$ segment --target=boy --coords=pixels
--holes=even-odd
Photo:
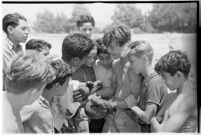
[[[21,110],[21,114],[23,125],[24,125],[25,133],[54,133],[54,126],[55,126],[53,121],[60,119],[60,117],[64,117],[61,112],[60,114],[57,109],[56,111],[55,109],[54,104],[54,97],[57,96],[61,96],[65,94],[67,86],[68,86],[69,78],[72,74],[72,71],[68,65],[66,64],[61,60],[57,58],[50,58],[50,63],[52,67],[54,70],[56,78],[45,86],[43,93],[41,95],[32,105],[26,106]]]
[[[136,99],[138,96],[140,91],[141,85],[141,76],[134,74],[131,69],[127,63],[127,56],[122,57],[121,55],[124,51],[124,47],[126,47],[126,43],[130,41],[131,39],[131,34],[130,29],[124,26],[118,26],[113,29],[104,35],[103,40],[104,45],[107,46],[108,50],[113,56],[117,60],[114,60],[112,70],[113,71],[112,78],[112,90],[113,88],[115,92],[114,95],[114,100],[111,105],[117,109],[116,113],[113,114],[113,118],[107,120],[109,124],[105,124],[103,130],[106,132],[138,132],[140,131],[140,127],[137,122],[133,120],[133,116],[130,116],[129,110],[128,102],[126,102],[126,98],[130,96],[134,96]]]
[[[152,62],[153,56],[154,54],[153,49],[149,43],[145,41],[136,41],[129,44],[129,60],[133,71],[137,74],[140,74],[144,77],[143,82],[140,94],[140,97],[138,105],[136,103],[134,106],[130,107],[134,113],[136,113],[139,118],[139,122],[141,126],[141,132],[150,132],[150,119],[154,116],[155,116],[164,100],[164,99],[167,94],[167,88],[164,83],[162,79],[154,70],[152,66]]]
[[[100,91],[95,92],[96,94],[101,96],[102,97],[107,99],[114,95],[114,91],[111,87],[112,75],[112,68],[113,58],[109,52],[108,52],[107,48],[103,45],[101,40],[100,39],[100,43],[97,47],[97,58],[98,58],[95,62],[93,66],[95,74],[96,80],[98,80],[102,82],[103,84],[103,89],[99,90]]]
[[[15,56],[11,60],[11,64],[9,65],[6,80],[7,85],[7,89],[4,94],[4,98],[3,103],[4,101],[3,116],[4,120],[3,121],[3,128],[4,132],[13,133],[15,133],[24,132],[24,131],[20,116],[20,111],[23,106],[31,104],[41,95],[46,84],[53,79],[54,79],[54,76],[53,71],[48,62],[46,57],[45,57],[34,51],[28,51],[25,53],[21,52]]]
[[[82,65],[86,62],[88,55],[94,46],[94,44],[92,40],[88,37],[82,34],[78,33],[74,33],[67,36],[64,40],[62,46],[62,58],[64,62],[65,62],[74,68],[74,71],[78,70]],[[74,114],[79,114],[78,119],[82,119],[80,123],[79,121],[75,123],[76,131],[77,132],[89,132],[88,129],[88,119],[81,104],[80,103],[73,100],[77,96],[77,92],[79,92],[80,91],[75,90],[79,88],[79,85],[83,85],[83,83],[78,82],[80,81],[70,80],[69,83],[69,87],[67,88],[67,92],[61,98],[61,104],[64,111],[67,110],[69,113],[68,118],[71,118],[76,115]],[[80,99],[82,99],[81,96]]]
[[[183,52],[179,50],[174,50],[161,57],[157,64],[155,66],[155,70],[161,75],[165,82],[167,86],[171,91],[176,89],[176,92],[172,94],[167,96],[166,100],[164,102],[164,106],[163,106],[165,111],[163,120],[159,123],[155,117],[151,118],[151,123],[153,127],[153,131],[158,132],[195,132],[197,128],[196,106],[197,104],[196,96],[197,92],[193,88],[192,84],[189,79],[189,75],[191,64],[187,55]]]
[[[49,55],[51,47],[52,47],[52,45],[44,40],[38,39],[32,39],[28,41],[25,46],[25,49],[28,50],[32,49],[37,51],[46,56]]]
[[[13,14],[8,14],[4,16],[2,23],[3,24],[3,28],[2,28],[6,35],[6,37],[3,41],[3,80],[5,80],[5,76],[7,71],[9,62],[11,58],[17,54],[17,53],[22,51],[22,47],[21,47],[20,43],[25,43],[28,37],[29,30],[27,22],[27,19],[23,16],[17,13],[11,13]],[[5,91],[5,81],[3,81],[3,88]]]
[[[78,32],[87,36],[88,36],[90,39],[93,33],[93,31],[95,24],[94,18],[90,15],[88,14],[82,14],[84,15],[80,15],[77,20],[76,23],[77,28]]]

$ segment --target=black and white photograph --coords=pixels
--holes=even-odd
[[[2,133],[46,133],[50,134],[83,133],[193,133],[197,134],[201,131],[200,121],[201,109],[198,103],[197,84],[197,54],[199,19],[199,7],[200,1],[196,0],[186,1],[98,1],[46,1],[18,1],[2,0],[1,7],[2,33],[1,31],[2,65],[1,83],[2,89]]]

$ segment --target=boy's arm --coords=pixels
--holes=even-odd
[[[144,101],[146,105],[145,110],[140,109],[138,106],[133,106],[132,109],[138,116],[139,118],[148,124],[150,124],[150,120],[152,117],[156,115],[156,113],[158,106],[160,106],[162,103],[166,94],[166,89],[164,89],[164,83],[158,78],[153,78],[150,82],[150,84],[147,89],[146,87],[144,88],[148,90],[146,90],[142,89],[143,92],[142,93],[141,98],[145,98],[143,97],[143,93],[146,94],[146,101]],[[144,93],[145,92],[147,93]]]
[[[96,93],[95,91],[96,94],[101,96],[102,97],[110,97],[114,95],[115,91],[115,90],[110,87],[106,87],[102,89],[97,91]]]
[[[139,118],[148,124],[150,124],[150,119],[154,116],[155,116],[157,108],[157,105],[155,104],[150,103],[146,105],[146,107],[145,111],[144,111],[137,106],[134,106],[130,109],[137,114]]]
[[[168,112],[166,111],[162,124],[159,124],[155,117],[151,119],[151,123],[154,131],[157,132],[175,132],[179,131],[188,119],[191,114],[194,109],[195,111],[195,102],[191,99],[188,98],[188,99],[183,100],[183,104],[182,102],[181,106],[178,111],[169,118],[168,117]]]

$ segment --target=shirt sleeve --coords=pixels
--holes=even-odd
[[[149,88],[148,86],[147,97],[147,103],[152,103],[158,105],[156,106],[161,106],[162,103],[167,92],[167,90],[164,83],[161,79],[157,77],[158,78],[156,78],[152,80],[151,80]]]

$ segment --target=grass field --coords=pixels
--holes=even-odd
[[[191,72],[190,76],[192,80],[196,87],[196,80],[197,76],[196,69],[196,49],[197,45],[196,40],[197,37],[196,34],[177,34],[165,33],[163,34],[138,34],[132,35],[132,41],[141,40],[145,40],[149,42],[153,47],[154,51],[154,59],[153,63],[155,63],[157,59],[158,59],[163,55],[172,49],[179,49],[187,52],[187,54],[188,54],[192,64]],[[43,39],[51,43],[52,45],[51,53],[54,54],[61,56],[61,48],[63,40],[67,34],[34,34],[36,35],[32,34],[29,37],[29,39],[33,39],[34,38],[39,39]],[[98,35],[94,35],[94,38],[97,38],[103,36],[100,34]]]

